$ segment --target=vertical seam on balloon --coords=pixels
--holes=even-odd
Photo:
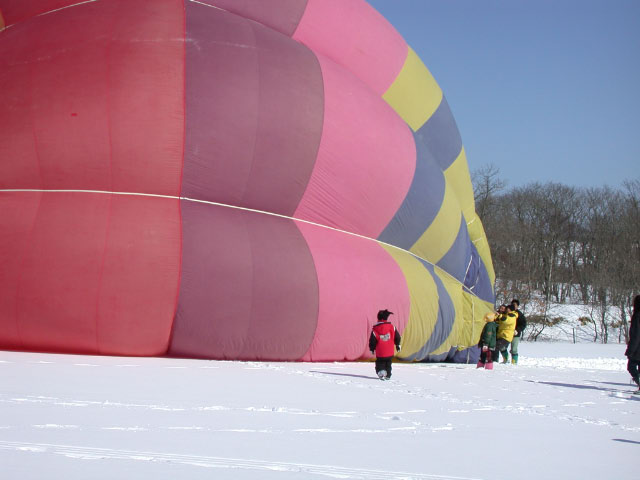
[[[99,339],[99,316],[100,296],[103,283],[105,263],[106,263],[106,256],[109,238],[110,229],[112,212],[113,194],[108,196],[108,202],[107,221],[105,231],[105,237],[101,261],[96,299],[95,322],[94,329],[95,327],[95,331],[96,353],[101,354]]]
[[[169,353],[173,340],[175,323],[179,301],[182,272],[183,234],[182,204],[181,200],[186,146],[186,105],[187,83],[187,73],[186,64],[187,58],[186,53],[187,37],[186,39],[187,32],[186,21],[187,23],[186,3],[183,3],[182,11],[183,15],[182,23],[183,25],[183,45],[182,49],[183,57],[183,82],[182,103],[183,109],[182,113],[183,121],[183,134],[181,160],[181,166],[179,186],[179,197],[177,201],[179,229],[178,274],[176,287],[176,291],[170,331],[165,354]]]
[[[316,150],[314,165],[307,180],[307,184],[303,193],[294,212],[294,221],[295,219],[295,215],[300,207],[310,185],[317,162],[324,131],[325,109],[325,100],[324,77],[320,61],[316,53],[309,49],[313,55],[322,80],[321,84],[322,104],[322,129],[318,142],[318,146]],[[316,296],[318,304],[316,314],[316,325],[312,339],[307,351],[301,358],[302,359],[308,354],[310,361],[313,361],[314,356],[313,351],[314,342],[318,328],[320,309],[320,281],[318,277],[318,271],[313,258],[313,255],[306,239],[296,224],[296,226],[306,244],[314,266],[316,279]]]
[[[20,263],[19,274],[16,291],[15,306],[15,317],[16,329],[20,345],[24,348],[26,346],[22,338],[20,331],[19,312],[18,303],[21,283],[24,271],[24,265],[32,242],[33,234],[37,220],[44,192],[40,192],[38,199],[38,203],[31,227],[29,228],[28,240],[25,244],[23,256]]]
[[[29,116],[34,146],[34,150],[36,158],[40,188],[44,188],[43,180],[40,157],[38,147],[38,140],[35,127],[33,115],[33,67],[34,63],[30,62],[29,67]],[[19,311],[18,304],[21,281],[24,269],[24,265],[28,252],[28,248],[31,242],[27,241],[21,264],[19,271],[18,285],[16,289],[15,308],[15,316],[16,330],[20,344],[25,346],[20,333]],[[32,238],[43,194],[41,193],[38,199],[38,203],[32,224],[29,231],[28,238],[30,240]]]
[[[109,26],[109,30],[106,41],[105,55],[106,59],[106,70],[105,74],[106,92],[107,133],[109,149],[109,185],[111,190],[114,191],[113,170],[113,152],[111,112],[111,67],[111,49],[114,38],[115,25],[117,21],[117,15],[114,13],[113,19]],[[101,352],[99,338],[99,324],[100,300],[103,283],[104,273],[111,221],[113,194],[109,195],[104,244],[101,259],[98,282],[98,287],[96,293],[96,301],[94,323],[95,348],[98,355]]]
[[[37,163],[40,188],[44,188],[40,157],[38,147],[38,140],[35,127],[33,115],[33,91],[34,87],[33,83],[33,67],[34,63],[30,62],[29,67],[29,116],[34,145],[34,149]],[[24,272],[24,265],[28,252],[30,241],[27,241],[23,257],[20,265],[18,283],[16,290],[15,307],[15,316],[16,330],[20,344],[24,347],[24,343],[20,332],[19,311],[18,304],[21,280]],[[38,199],[38,203],[32,224],[29,231],[28,240],[32,239],[37,219],[41,204],[43,193],[41,193]]]
[[[181,197],[183,179],[186,144],[186,98],[187,84],[186,51],[187,38],[186,37],[187,33],[186,22],[186,4],[181,0],[179,0],[182,5],[181,12],[182,10],[182,77],[182,125],[182,145],[178,191],[178,196]]]
[[[326,96],[324,77],[320,60],[316,53],[309,49],[314,56],[322,80],[321,84],[322,92],[322,130],[320,133],[320,137],[318,140],[318,147],[316,151],[316,160],[314,163],[314,168],[308,178],[307,188],[309,186],[318,157],[324,131],[325,116]],[[320,308],[320,280],[318,277],[318,271],[314,260],[314,267],[316,271],[317,295],[317,301],[318,303],[316,319],[316,329],[309,348],[309,358],[313,360],[312,348],[315,340],[319,322]],[[313,261],[313,255],[309,246],[309,252]],[[305,9],[305,13],[308,6],[308,0]]]

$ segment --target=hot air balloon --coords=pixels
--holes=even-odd
[[[178,356],[195,358],[294,361],[338,361],[370,358],[366,341],[379,309],[388,308],[404,338],[400,360],[465,360],[460,352],[477,343],[484,314],[494,306],[494,274],[487,240],[475,209],[465,150],[448,103],[428,68],[391,25],[364,0],[30,0],[0,0],[0,275],[0,349],[134,356]]]

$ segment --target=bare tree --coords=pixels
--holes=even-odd
[[[476,211],[484,225],[485,216],[490,209],[494,206],[495,198],[506,186],[506,181],[500,177],[500,170],[495,164],[490,163],[480,167],[472,172],[472,181],[474,192],[474,198],[476,206]]]
[[[545,328],[560,321],[549,312],[551,305],[571,301],[590,306],[595,341],[608,342],[611,329],[622,329],[614,338],[626,338],[632,299],[640,285],[640,180],[625,182],[623,189],[600,188],[580,189],[556,183],[534,183],[503,191],[506,184],[499,176],[499,171],[494,165],[488,165],[474,172],[474,193],[492,252],[496,274],[496,297],[499,302],[518,296],[523,304],[529,304],[527,314],[539,319],[539,323],[529,333],[530,338],[537,338]]]

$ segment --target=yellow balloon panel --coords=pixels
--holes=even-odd
[[[401,268],[406,280],[410,298],[410,314],[408,322],[402,336],[402,351],[399,358],[408,357],[416,353],[423,347],[425,342],[431,335],[438,319],[438,293],[436,284],[429,271],[423,266],[421,262],[412,255],[402,250],[386,245],[382,245]]]
[[[440,210],[434,220],[428,228],[411,248],[412,252],[434,264],[436,264],[448,251],[455,240],[460,228],[461,214],[459,203],[454,189],[446,180],[444,196]]]
[[[443,96],[442,91],[432,75],[422,61],[412,49],[408,46],[408,54],[402,69],[393,83],[384,94],[383,97],[392,108],[402,117],[412,130],[417,131],[433,114],[439,106]]]

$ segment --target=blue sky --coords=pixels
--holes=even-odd
[[[522,183],[552,181],[578,187],[621,186],[624,180],[640,178],[640,0],[367,0],[390,21],[429,68],[445,94],[460,130],[471,171],[490,163],[495,164],[510,188]]]

